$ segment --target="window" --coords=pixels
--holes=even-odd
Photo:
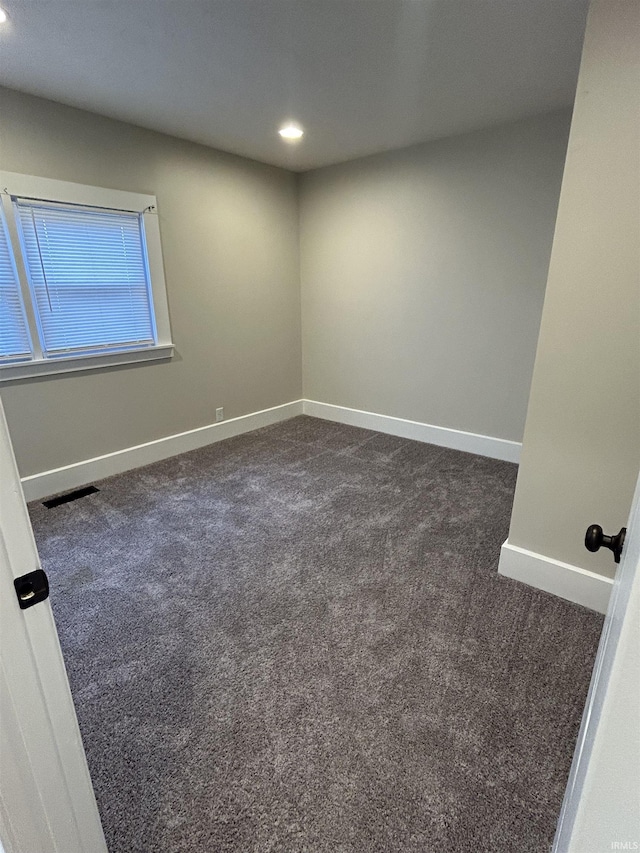
[[[0,215],[0,363],[30,359],[32,350],[23,306],[18,278],[8,238],[6,223],[4,217]]]
[[[168,357],[172,351],[155,197],[97,188],[8,173],[0,173],[1,194],[0,221],[0,380]]]

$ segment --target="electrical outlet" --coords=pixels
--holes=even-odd
[[[221,407],[216,409],[216,422],[221,422],[224,418],[224,409],[225,408]]]

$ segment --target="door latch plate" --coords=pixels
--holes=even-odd
[[[39,569],[14,579],[14,585],[19,605],[22,610],[26,609],[46,599],[49,594],[49,586],[48,579],[43,569]]]

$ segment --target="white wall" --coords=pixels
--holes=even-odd
[[[616,533],[627,521],[640,461],[640,4],[635,0],[595,0],[589,13],[554,240],[509,539],[510,544],[611,578],[616,567],[608,550],[589,555],[583,544],[587,526],[599,522],[607,533]]]
[[[22,477],[213,423],[216,407],[224,406],[227,419],[301,398],[300,308],[296,184],[291,173],[10,90],[0,89],[0,169],[157,195],[171,319],[177,355],[172,361],[5,383],[0,388]]]
[[[570,120],[568,110],[476,133],[409,148],[307,173],[300,178],[301,261],[304,397],[319,401],[517,441],[522,437]]]

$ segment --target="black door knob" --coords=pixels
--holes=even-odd
[[[626,533],[626,528],[622,527],[617,535],[609,536],[604,534],[601,526],[594,524],[587,529],[585,539],[585,547],[591,552],[597,552],[601,547],[605,547],[613,551],[615,563],[619,563]]]

